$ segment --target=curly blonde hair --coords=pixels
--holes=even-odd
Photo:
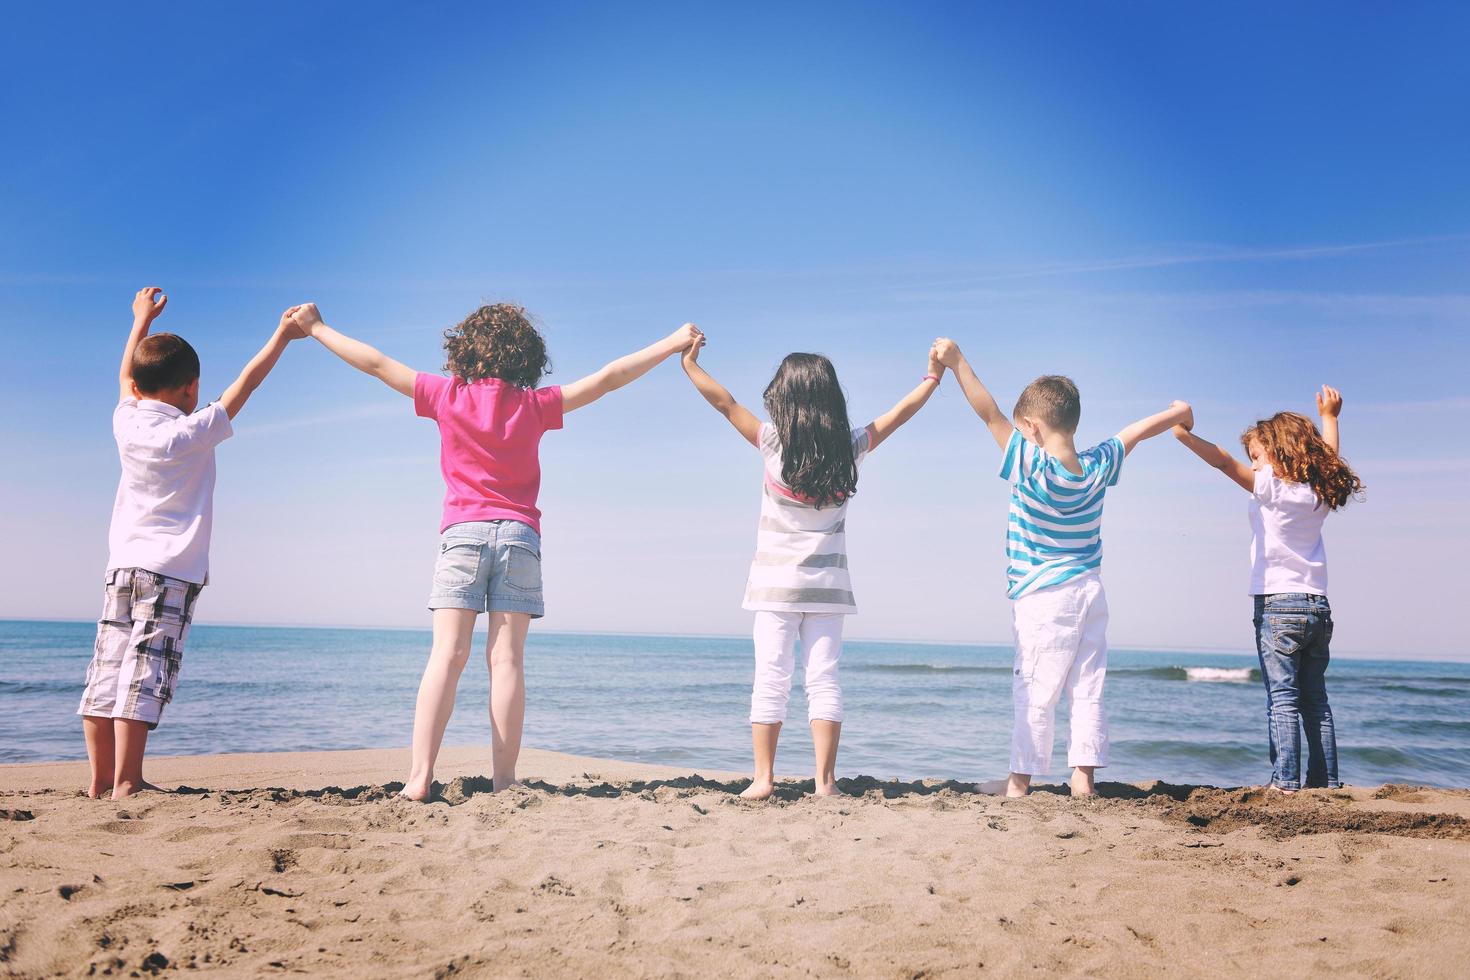
[[[550,363],[544,339],[532,324],[524,308],[511,303],[499,303],[480,307],[455,326],[444,331],[445,371],[467,383],[492,378],[503,380],[523,388],[533,388],[544,374],[550,373]]]
[[[1241,444],[1249,452],[1251,441],[1259,442],[1277,477],[1288,481],[1308,484],[1320,502],[1332,510],[1339,509],[1351,499],[1360,496],[1365,488],[1361,480],[1337,452],[1325,442],[1315,424],[1305,416],[1292,412],[1279,412],[1270,418],[1258,421],[1242,433]]]

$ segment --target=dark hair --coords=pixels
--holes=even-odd
[[[523,388],[533,388],[544,374],[550,373],[550,363],[543,338],[531,323],[524,308],[509,303],[480,306],[456,326],[445,330],[446,371],[467,383],[489,378],[501,379]]]
[[[1325,442],[1315,424],[1306,417],[1295,412],[1280,412],[1268,419],[1260,420],[1242,433],[1241,442],[1248,452],[1252,440],[1260,442],[1276,477],[1291,482],[1308,484],[1321,504],[1325,504],[1329,510],[1339,509],[1354,497],[1360,496],[1365,488],[1361,480],[1346,462]]]
[[[782,361],[762,397],[782,446],[782,480],[789,489],[821,506],[842,503],[856,491],[857,475],[845,397],[831,362],[824,356],[807,353],[791,353]]]
[[[189,384],[200,376],[200,363],[197,353],[184,339],[174,334],[163,332],[145,337],[134,350],[131,367],[133,380],[139,392],[145,394],[154,394],[179,388]]]
[[[1064,376],[1048,375],[1037,378],[1026,387],[1018,398],[1013,413],[1014,418],[1025,416],[1041,419],[1050,427],[1066,433],[1075,433],[1080,421],[1080,396],[1074,381]]]

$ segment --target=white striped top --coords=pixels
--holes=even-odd
[[[1007,544],[1009,596],[1012,600],[1098,569],[1102,560],[1101,523],[1105,490],[1117,483],[1125,455],[1123,443],[1116,436],[1077,455],[1083,474],[1071,474],[1057,459],[1024,438],[1018,430],[1013,430],[998,474],[1011,483]]]
[[[782,481],[781,441],[773,424],[762,423],[758,441],[764,464],[764,483],[756,552],[750,569],[743,606],[746,610],[849,614],[857,612],[851,586],[845,544],[845,529],[848,501],[818,508],[789,489]],[[871,425],[851,431],[855,462],[860,465],[871,446]]]

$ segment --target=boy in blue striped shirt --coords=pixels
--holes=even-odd
[[[1118,481],[1124,458],[1136,444],[1178,426],[1193,427],[1191,406],[1176,400],[1168,409],[1129,425],[1112,438],[1079,454],[1073,440],[1080,417],[1080,396],[1071,379],[1045,375],[1028,385],[1014,406],[1014,424],[1007,419],[952,340],[936,340],[934,356],[954,373],[969,402],[1004,452],[999,474],[1011,487],[1006,553],[1016,648],[1013,687],[1015,715],[1007,796],[1025,796],[1033,775],[1047,773],[1052,753],[1055,705],[1065,690],[1071,701],[1071,728],[1068,751],[1073,796],[1094,793],[1094,769],[1108,763],[1108,734],[1102,697],[1106,666],[1107,603],[1099,574],[1102,559],[1101,522],[1105,492]]]

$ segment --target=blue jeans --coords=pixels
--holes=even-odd
[[[1308,754],[1306,787],[1340,788],[1334,725],[1325,686],[1333,624],[1329,602],[1324,595],[1285,594],[1255,595],[1254,621],[1259,659],[1267,694],[1268,733],[1274,786],[1290,790],[1300,789],[1300,733],[1305,730]]]

